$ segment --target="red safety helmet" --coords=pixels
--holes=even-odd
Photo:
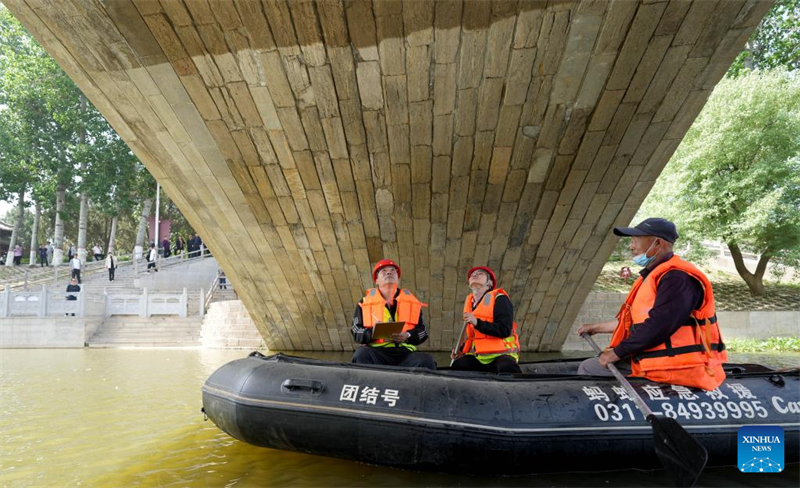
[[[394,267],[397,271],[398,279],[401,275],[400,267],[396,263],[389,259],[382,259],[376,263],[373,269],[373,281],[376,281],[378,272],[383,268],[389,266]]]
[[[474,267],[469,270],[467,274],[468,281],[474,271],[480,270],[486,272],[490,277],[493,283],[492,288],[496,288],[498,285],[495,273],[488,267],[478,266],[480,267]]]

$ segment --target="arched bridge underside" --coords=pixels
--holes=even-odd
[[[525,350],[558,350],[615,242],[611,226],[628,224],[710,94],[772,3],[752,0],[482,1],[64,0],[2,0],[63,67],[133,149],[207,243],[235,285],[269,347],[284,350],[349,350],[352,309],[370,283],[371,264],[385,256],[402,265],[402,283],[429,304],[430,349],[449,349],[459,329],[467,268],[486,264],[498,270],[500,283],[511,295]]]

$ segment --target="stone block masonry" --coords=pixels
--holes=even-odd
[[[202,324],[201,335],[203,348],[258,349],[264,349],[266,346],[244,305],[239,299],[220,302],[214,302],[210,306]]]

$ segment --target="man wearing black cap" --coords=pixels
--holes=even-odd
[[[428,354],[417,351],[416,347],[429,339],[421,309],[428,305],[421,303],[409,290],[398,288],[401,273],[399,265],[387,258],[377,262],[373,270],[373,277],[376,287],[367,290],[366,295],[356,306],[353,319],[352,334],[355,341],[365,346],[356,350],[352,359],[352,363],[387,365],[436,369],[435,360]],[[373,338],[374,325],[385,322],[404,322],[402,330],[386,338]]]
[[[727,359],[715,315],[713,291],[710,281],[698,268],[673,254],[673,245],[678,236],[674,223],[661,218],[649,218],[632,228],[614,228],[615,235],[631,237],[631,248],[634,263],[643,267],[618,315],[617,320],[583,325],[578,328],[577,334],[613,333],[610,346],[598,357],[582,361],[578,373],[588,375],[612,376],[606,365],[613,362],[623,374],[645,377],[654,381],[702,388],[711,390],[719,386],[726,376],[721,366]]]

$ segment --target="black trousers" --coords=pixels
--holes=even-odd
[[[48,266],[48,260],[46,255],[42,256],[40,256],[40,265],[41,267],[45,267]]]
[[[79,284],[82,282],[81,279],[81,270],[79,269],[72,269],[71,277],[73,278],[77,278],[77,280]]]
[[[113,267],[109,268],[108,269],[109,281],[113,281],[114,279],[115,272],[115,268]]]
[[[372,364],[396,366],[424,368],[436,370],[437,366],[433,357],[428,354],[419,351],[413,352],[404,347],[373,347],[365,346],[356,350],[352,359],[352,363],[365,364]]]
[[[148,263],[147,270],[149,273],[150,269],[155,269],[156,272],[158,272],[158,269],[156,269],[156,265],[155,261]]]
[[[453,370],[476,371],[494,373],[520,374],[521,371],[516,361],[511,356],[505,355],[500,356],[488,364],[483,364],[473,355],[464,355],[455,361],[451,367]]]

